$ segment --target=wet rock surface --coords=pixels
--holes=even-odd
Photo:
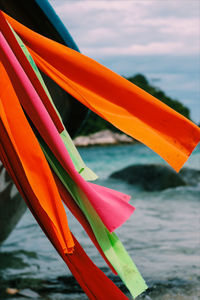
[[[113,178],[123,180],[130,184],[136,185],[142,188],[147,191],[157,191],[180,186],[192,185],[196,185],[200,180],[200,171],[195,169],[187,168],[183,168],[180,173],[176,173],[173,169],[167,166],[154,164],[144,165],[133,165],[125,168],[116,172],[112,173],[110,177]]]
[[[194,186],[198,184],[199,182],[200,184],[200,170],[198,170],[190,168],[184,168],[182,169],[181,169],[179,173],[180,173],[181,177],[187,182],[187,185],[191,185]]]

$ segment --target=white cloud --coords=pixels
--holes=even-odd
[[[102,56],[112,52],[120,54],[128,55],[132,49],[135,54],[163,54],[180,51],[179,55],[186,54],[190,55],[199,52],[200,48],[200,28],[199,19],[200,15],[198,8],[200,9],[200,1],[188,0],[170,0],[166,1],[152,0],[148,0],[100,1],[102,0],[91,1],[85,0],[77,1],[51,0],[54,7],[63,20],[82,51],[91,55],[102,52]],[[168,45],[169,49],[165,49]]]
[[[200,63],[199,59],[200,47],[200,0],[194,0],[109,0],[105,1],[99,0],[50,0],[53,6],[74,38],[81,51],[85,54],[97,60],[114,71],[127,76],[137,73],[143,73],[148,79],[155,78],[160,78],[158,85],[170,96],[178,99],[190,107],[192,112],[192,117],[198,122],[200,121],[199,102],[199,97]]]
[[[101,56],[124,55],[142,55],[149,54],[147,55],[168,54],[187,54],[187,50],[186,52],[184,46],[182,43],[178,42],[167,42],[163,43],[155,42],[154,43],[150,43],[146,45],[131,45],[128,47],[103,47],[98,49],[94,48],[83,48],[83,51],[86,55],[91,56],[95,54],[96,56],[101,55]]]

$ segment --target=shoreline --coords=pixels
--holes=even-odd
[[[109,130],[103,130],[95,133],[91,134],[87,136],[77,136],[73,141],[75,145],[75,146],[80,147],[102,146],[114,145],[129,144],[133,144],[138,143],[136,140],[130,137],[125,134],[121,133],[113,132]]]

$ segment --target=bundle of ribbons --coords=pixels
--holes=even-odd
[[[124,194],[89,182],[97,178],[96,174],[85,165],[65,128],[42,78],[39,71],[40,69],[77,100],[127,134],[147,145],[165,159],[176,171],[180,169],[200,140],[200,129],[190,121],[147,93],[120,76],[91,59],[67,47],[34,32],[2,12],[0,12],[0,158],[32,213],[44,232],[69,268],[86,294],[91,299],[128,299],[121,291],[89,258],[69,228],[64,203],[80,223],[114,274],[118,275],[124,283],[134,298],[143,292],[147,287],[137,268],[128,254],[114,231],[126,221],[134,211],[134,207],[129,203],[130,197]]]

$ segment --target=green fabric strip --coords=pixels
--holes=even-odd
[[[73,181],[54,156],[44,141],[40,138],[39,140],[45,155],[51,166],[80,208],[83,212],[91,226],[96,237],[101,247],[107,258],[113,266],[122,280],[129,290],[134,298],[143,292],[147,287],[137,268],[123,246],[115,233],[111,233],[107,230],[85,195],[81,192],[79,188]],[[97,177],[84,163],[79,154],[66,130],[64,130],[60,135],[68,151],[77,171],[82,175],[85,180],[95,180]],[[29,61],[36,74],[55,109],[60,119],[61,118],[48,91],[40,73],[27,49],[16,33],[15,35],[21,47]]]
[[[98,177],[93,171],[86,166],[81,157],[72,140],[66,129],[64,129],[62,133],[60,135],[72,160],[74,165],[76,169],[86,181],[89,181],[96,180]],[[23,43],[21,39],[19,37],[14,31],[11,26],[11,28],[17,40],[28,60],[39,80],[45,91],[55,110],[58,116],[62,123],[62,121],[61,117],[59,114],[56,108],[49,92],[39,71],[34,61],[26,47]]]
[[[71,138],[66,129],[60,134],[60,135],[62,139],[71,158],[76,169],[83,178],[87,181],[93,181],[97,179],[98,177],[91,169],[86,166],[82,159]]]
[[[91,226],[94,233],[98,241],[100,246],[108,259],[134,298],[140,294],[147,289],[147,286],[134,263],[126,251],[119,239],[115,233],[110,233],[106,228],[88,200],[85,195],[81,192],[79,188],[64,169],[55,157],[43,140],[39,138],[40,145],[44,152],[44,153],[52,168],[69,192],[82,211],[86,217]]]

